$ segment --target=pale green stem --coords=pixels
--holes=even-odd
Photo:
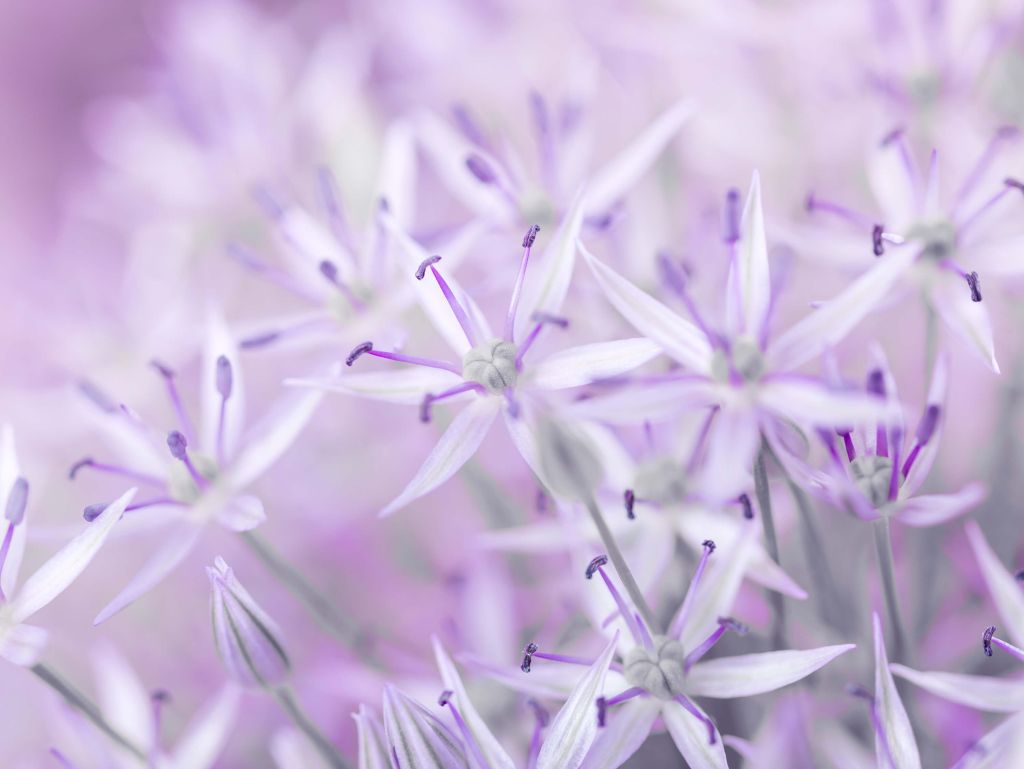
[[[926,316],[925,351],[925,388],[929,387],[935,368],[938,350],[938,320],[936,311],[926,296],[925,300]]]
[[[146,753],[121,734],[106,721],[98,706],[76,688],[54,669],[44,663],[37,663],[28,669],[41,680],[53,689],[70,705],[79,711],[101,731],[118,744],[144,762],[148,760]]]
[[[888,517],[882,517],[873,522],[873,528],[877,557],[883,592],[890,625],[890,636],[893,640],[892,657],[894,661],[909,663],[909,649],[898,603],[890,525]]]
[[[273,695],[281,707],[299,730],[303,732],[332,769],[352,769],[351,765],[342,757],[335,746],[319,729],[302,709],[291,691],[286,687],[280,687],[272,690]]]
[[[766,548],[770,557],[779,566],[780,558],[778,542],[774,521],[769,483],[767,474],[766,457],[770,450],[764,441],[757,455],[754,466],[755,491],[764,533]],[[768,596],[773,608],[774,619],[772,636],[776,648],[783,648],[785,644],[785,618],[783,597],[778,593],[769,589]]]

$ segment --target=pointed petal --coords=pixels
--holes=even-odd
[[[884,737],[895,763],[894,769],[920,769],[921,763],[915,737],[907,714],[893,680],[887,658],[879,615],[873,614],[875,658],[875,706],[884,731]],[[876,756],[886,756],[886,747],[879,742],[881,738],[876,732]]]
[[[805,650],[787,650],[719,658],[694,665],[687,679],[687,691],[693,695],[725,699],[752,696],[781,688],[804,678],[813,673],[839,656],[855,648],[852,643]]]
[[[365,705],[361,705],[357,713],[353,714],[357,729],[358,751],[358,769],[391,769],[387,740],[384,732],[384,728],[376,714],[368,709]]]
[[[586,196],[586,211],[587,215],[604,213],[624,196],[642,177],[695,111],[695,105],[689,101],[680,101],[664,112],[615,157],[595,173],[591,180]]]
[[[112,503],[79,534],[40,567],[24,584],[9,605],[11,621],[17,625],[48,604],[73,583],[89,564],[121,517],[136,492],[134,487]]]
[[[388,402],[411,405],[420,405],[425,394],[439,392],[459,384],[463,380],[453,372],[420,366],[411,366],[375,372],[320,378],[300,378],[284,380],[286,385],[315,388],[326,391],[359,396]],[[465,397],[472,395],[467,392]]]
[[[500,401],[494,397],[482,397],[469,404],[456,416],[424,462],[420,469],[399,496],[386,506],[379,514],[383,517],[393,513],[415,500],[435,489],[454,475],[476,451],[484,439],[500,408]]]
[[[187,521],[175,524],[175,529],[167,538],[163,544],[129,583],[96,617],[94,624],[100,624],[132,603],[158,584],[185,559],[195,544],[202,530],[200,526]]]
[[[435,636],[432,640],[435,657],[445,688],[453,692],[453,698],[470,732],[479,746],[491,769],[515,769],[514,763],[487,726],[469,698],[459,674],[449,655]]]
[[[251,495],[239,495],[229,498],[219,510],[216,515],[218,522],[232,531],[241,532],[252,530],[262,524],[267,519],[263,504],[259,498]]]
[[[628,760],[646,740],[661,710],[661,703],[649,697],[639,697],[615,708],[608,716],[607,725],[599,731],[598,735],[580,769],[616,769]]]
[[[658,345],[643,337],[583,345],[556,352],[528,368],[530,386],[549,390],[570,388],[621,375],[646,363],[663,352]]]
[[[216,448],[222,397],[217,388],[217,359],[223,355],[229,360],[232,371],[232,383],[231,394],[226,403],[224,423],[224,452],[227,457],[233,456],[244,426],[245,412],[245,396],[243,374],[238,347],[223,318],[216,311],[211,311],[206,323],[201,378],[199,385],[201,412],[199,431],[200,449],[211,454]]]
[[[124,657],[112,646],[101,646],[93,658],[93,667],[98,693],[98,703],[106,721],[134,745],[151,745],[154,737],[154,727],[150,694],[143,685]]]
[[[563,413],[574,418],[599,421],[615,425],[641,425],[645,422],[663,422],[678,416],[684,412],[717,404],[721,400],[717,385],[704,377],[694,376],[660,383],[631,385],[612,393],[579,400],[564,407]]]
[[[414,132],[411,125],[407,121],[399,120],[391,124],[384,136],[374,193],[374,200],[386,200],[389,208],[399,225],[405,228],[410,227],[415,219],[417,163]]]
[[[598,658],[579,681],[567,700],[552,721],[539,754],[536,769],[579,769],[597,734],[597,718],[596,699],[603,694],[605,677],[613,654],[618,642],[617,632]]]
[[[392,750],[392,755],[402,769],[408,767],[418,769],[470,769],[460,742],[444,724],[418,703],[391,685],[386,685],[384,693],[383,707],[385,731]]]
[[[765,377],[759,387],[757,396],[760,405],[799,425],[828,428],[858,426],[886,420],[898,414],[899,405],[868,393],[833,390],[816,378],[790,375]]]
[[[771,291],[768,256],[759,174],[755,171],[752,180],[740,226],[740,236],[736,258],[730,270],[727,305],[735,305],[736,299],[740,300],[741,307],[729,306],[727,311],[732,327],[756,340],[762,339],[771,303]]]
[[[961,759],[954,765],[952,769],[1001,769],[1021,766],[1024,759],[1024,713],[1019,713],[1000,724],[972,745]]]
[[[900,231],[907,227],[917,218],[919,211],[919,175],[902,136],[892,136],[883,141],[881,145],[870,153],[867,167],[868,179],[885,221],[883,223],[886,227]]]
[[[25,624],[19,624],[0,632],[0,656],[13,664],[24,667],[30,667],[37,662],[48,641],[49,635],[48,631],[42,628]]]
[[[837,296],[823,304],[795,324],[768,346],[768,357],[773,368],[784,370],[793,369],[814,358],[843,339],[859,322],[884,300],[891,289],[909,270],[917,256],[917,251],[910,246],[889,251],[881,261],[857,279]]]
[[[950,494],[922,495],[910,498],[901,502],[895,515],[896,519],[907,525],[919,527],[938,525],[949,521],[965,513],[979,504],[986,496],[985,487],[979,483],[970,483],[958,492]]]
[[[233,731],[240,701],[240,690],[233,686],[225,686],[218,694],[187,726],[185,732],[173,751],[173,766],[192,769],[211,769],[216,763]]]
[[[890,666],[892,673],[907,680],[931,693],[944,699],[986,712],[1016,712],[1024,710],[1024,681],[1017,679],[950,673],[939,671],[918,671],[893,662]]]
[[[938,275],[933,291],[933,305],[940,315],[947,327],[963,339],[974,353],[996,373],[1001,373],[995,354],[992,324],[986,301],[976,302],[972,301],[964,281],[951,274]]]
[[[598,260],[579,242],[579,247],[602,290],[610,302],[639,332],[659,345],[670,355],[689,369],[697,373],[706,374],[709,370],[712,351],[707,339],[698,327],[687,321]]]
[[[993,601],[998,611],[1003,627],[1013,642],[1018,645],[1024,645],[1024,592],[1020,584],[1001,562],[986,540],[976,521],[968,521],[965,530],[976,559]]]
[[[751,475],[755,457],[760,441],[760,429],[757,411],[740,406],[724,406],[714,418],[707,439],[707,454],[700,474],[699,489],[702,497],[712,502],[720,503],[732,500],[751,486]]]
[[[728,769],[723,742],[720,733],[713,745],[709,744],[708,731],[704,723],[688,712],[677,702],[668,702],[663,707],[663,718],[671,738],[691,769]],[[694,706],[703,714],[702,710],[694,702]]]

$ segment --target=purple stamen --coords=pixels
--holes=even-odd
[[[1015,574],[1015,580],[1019,582],[1024,582],[1024,569],[1020,570],[1018,570]]]
[[[233,373],[231,364],[227,356],[221,355],[216,359],[216,388],[221,397],[218,418],[218,424],[216,438],[216,447],[218,462],[224,463],[224,442],[227,402],[231,394],[233,386]]]
[[[743,517],[748,520],[752,520],[754,517],[754,513],[751,500],[747,494],[743,493],[738,497],[737,502],[741,505],[742,509]]]
[[[808,195],[806,202],[806,209],[809,213],[820,212],[830,213],[843,219],[860,228],[873,225],[871,219],[867,216],[842,205],[816,197],[813,193]]]
[[[589,563],[585,573],[586,579],[590,580],[600,567],[605,566],[608,562],[608,557],[605,555],[600,555],[596,557]]]
[[[340,280],[338,276],[339,271],[337,265],[328,260],[322,260],[319,265],[319,269],[321,273],[345,298],[354,309],[359,310],[365,308],[365,304],[360,300],[346,283]]]
[[[607,709],[618,704],[625,702],[636,697],[645,695],[645,690],[639,687],[632,687],[611,698],[600,697],[596,699],[597,717],[597,723],[599,728],[604,728],[606,724]]]
[[[928,407],[918,426],[916,433],[916,440],[904,463],[902,470],[904,477],[908,475],[922,448],[930,441],[936,430],[941,410],[938,405],[933,404]]]
[[[483,387],[474,382],[468,382],[455,386],[436,395],[427,393],[420,405],[420,421],[428,424],[431,420],[431,408],[433,403],[472,390],[480,392],[484,391]]]
[[[275,220],[280,220],[284,215],[285,210],[284,206],[269,189],[264,186],[258,186],[253,190],[252,194],[257,204],[261,206],[268,217]]]
[[[740,239],[740,232],[739,191],[734,188],[727,191],[723,213],[722,230],[722,237],[724,242],[728,245],[732,246]]]
[[[856,457],[856,453],[855,446],[853,442],[851,431],[847,431],[841,434],[843,438],[845,450],[849,461],[852,462]]]
[[[189,456],[187,449],[188,444],[184,435],[178,431],[171,431],[167,437],[167,445],[170,452],[173,457],[183,462],[188,470],[193,479],[200,488],[205,488],[208,484],[207,479],[200,474]]]
[[[497,180],[497,175],[492,165],[484,158],[480,154],[473,153],[466,157],[465,164],[467,168],[480,183],[487,185],[494,184]]]
[[[884,229],[883,225],[879,224],[875,224],[872,230],[872,236],[873,252],[876,257],[881,257],[884,253],[884,246],[882,237]]]
[[[1004,184],[1008,187],[1016,189],[1024,193],[1024,183],[1014,178],[1007,177],[1009,178],[1004,179]]]
[[[710,718],[700,712],[690,699],[681,694],[676,696],[675,700],[680,704],[693,716],[703,723],[707,726],[709,743],[711,745],[715,745],[717,740],[716,733],[716,729]]]
[[[77,388],[82,394],[102,411],[106,413],[113,413],[118,411],[118,405],[105,392],[92,382],[88,380],[80,380],[77,384]]]
[[[633,520],[636,518],[634,508],[636,499],[634,491],[631,489],[626,489],[623,495],[625,508],[628,519]]]
[[[452,364],[443,361],[407,355],[400,353],[378,351],[374,349],[372,342],[365,342],[356,346],[346,359],[346,365],[351,366],[360,357],[365,354],[384,359],[445,370],[461,376],[461,370]]]
[[[165,487],[165,482],[160,478],[138,471],[112,464],[97,462],[91,458],[84,458],[74,464],[69,471],[69,480],[75,480],[79,471],[87,467],[98,471],[123,476],[150,485],[161,487]]]
[[[164,706],[168,704],[171,700],[170,694],[164,690],[156,690],[151,694],[150,699],[152,710],[153,736],[153,742],[150,753],[150,762],[154,767],[161,750],[162,720]]]
[[[982,301],[982,297],[979,284],[979,274],[975,271],[972,272],[964,276],[969,288],[972,302],[978,303]]]
[[[987,657],[992,655],[992,647],[995,646],[1014,657],[1020,661],[1024,662],[1024,650],[995,636],[996,629],[993,625],[985,630],[983,637],[983,649]]]
[[[333,174],[328,168],[322,166],[317,169],[316,177],[317,191],[325,212],[332,232],[338,240],[351,250],[354,250],[351,236],[340,203],[336,181]]]
[[[687,674],[693,666],[715,646],[725,633],[731,631],[744,636],[750,631],[746,625],[728,617],[718,617],[718,627],[710,635],[687,655],[684,662],[684,670]]]
[[[245,350],[254,349],[268,345],[277,340],[280,336],[280,332],[274,331],[270,331],[251,337],[244,339],[239,342],[240,347]]]
[[[164,379],[166,388],[179,422],[182,432],[186,435],[193,435],[195,434],[180,397],[176,384],[176,374],[174,370],[157,360],[152,360],[151,364],[160,374]]]
[[[567,328],[569,324],[568,318],[547,313],[536,312],[530,317],[536,324],[522,344],[519,346],[515,361],[517,370],[521,369],[523,359],[528,350],[532,347],[539,334],[545,325],[555,325],[563,329]]]
[[[470,345],[475,346],[477,344],[468,315],[458,301],[447,283],[436,268],[432,266],[434,262],[428,266],[463,331]],[[423,265],[421,264],[417,271],[417,275],[419,270]],[[431,261],[428,259],[425,263]]]
[[[25,478],[19,476],[14,482],[8,496],[5,511],[5,517],[11,524],[11,528],[18,525],[23,521],[28,499],[29,485]]]
[[[585,575],[588,580],[592,578],[595,572],[599,574],[603,581],[636,643],[650,647],[650,634],[642,632],[640,628],[642,622],[638,622],[614,584],[603,568],[608,562],[607,555],[601,555],[591,561],[586,570]]]
[[[319,298],[298,282],[287,272],[269,264],[259,258],[249,249],[237,243],[228,243],[227,248],[228,256],[236,261],[246,268],[260,275],[281,288],[290,292],[310,302],[318,302]]]
[[[661,282],[677,295],[683,297],[686,292],[686,288],[688,277],[685,267],[674,259],[666,252],[658,252],[656,259]]]
[[[892,501],[896,500],[899,491],[900,483],[900,451],[902,444],[902,431],[898,428],[894,426],[892,436],[892,467],[888,495],[888,499]]]
[[[709,436],[713,422],[720,409],[720,406],[713,406],[709,412],[703,423],[696,439],[689,459],[686,466],[686,472],[690,474],[694,473],[698,466],[705,445]]]
[[[1015,138],[1019,132],[1014,126],[1003,126],[998,129],[981,154],[972,169],[965,177],[955,199],[955,206],[959,206],[974,189],[990,166],[992,161],[998,153],[1001,144],[1009,139]]]
[[[373,345],[372,341],[366,341],[355,346],[346,358],[346,366],[351,367],[358,358],[365,354],[373,351]]]
[[[985,655],[989,657],[993,656],[992,647],[992,640],[996,631],[996,626],[988,626],[984,632],[983,637],[983,651]]]
[[[505,338],[509,341],[514,341],[514,327],[525,276],[533,245],[540,229],[539,225],[534,224],[530,226],[523,238],[522,243],[524,251],[511,298],[505,328]]]
[[[470,142],[479,146],[486,146],[487,142],[483,131],[469,113],[465,106],[461,104],[456,104],[451,107],[451,113],[455,123],[461,132]]]
[[[533,656],[538,652],[538,645],[530,641],[525,648],[523,657],[520,668],[525,674],[531,672]]]
[[[886,394],[885,380],[883,371],[880,369],[875,369],[869,372],[866,388],[868,393],[884,398]],[[888,457],[888,446],[886,429],[883,425],[879,424],[876,429],[876,436],[875,455],[883,457]]]
[[[74,765],[61,751],[56,748],[50,748],[49,752],[54,759],[59,762],[64,769],[76,769]]]
[[[671,637],[678,637],[682,631],[695,598],[697,589],[702,579],[709,558],[716,548],[715,543],[709,539],[702,542],[703,552],[687,591],[682,605],[670,626],[668,634]]]
[[[416,271],[415,276],[417,280],[423,280],[426,274],[426,270],[433,265],[441,261],[441,256],[437,255],[432,255],[421,262]]]
[[[450,710],[465,744],[469,747],[480,769],[487,769],[489,765],[480,747],[452,698],[454,694],[451,690],[444,690],[437,701],[441,708],[447,706]]]
[[[537,762],[541,745],[541,741],[540,736],[543,729],[547,726],[550,717],[546,710],[532,698],[526,701],[530,708],[533,710],[535,722],[528,754],[527,765],[527,769],[536,769]]]

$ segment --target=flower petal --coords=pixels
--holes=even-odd
[[[704,374],[709,371],[712,352],[709,342],[699,328],[686,320],[601,262],[579,241],[579,247],[603,292],[613,306],[642,334],[659,345],[671,356],[694,372]]]
[[[965,530],[976,559],[1005,630],[1015,644],[1024,646],[1024,592],[1012,573],[1008,571],[988,544],[978,524],[974,521],[968,521]]]
[[[692,669],[687,679],[687,691],[693,695],[724,699],[752,696],[781,688],[804,678],[813,673],[839,656],[855,648],[852,643],[805,650],[786,650],[719,658],[696,664]]]
[[[454,475],[476,451],[484,439],[500,408],[500,401],[492,396],[477,399],[466,407],[456,416],[426,459],[420,469],[399,496],[386,506],[379,514],[383,517],[393,513],[415,500],[435,489]]]
[[[921,763],[916,741],[909,719],[893,680],[886,654],[880,619],[876,612],[873,616],[875,659],[875,706],[884,734],[876,734],[876,753],[881,764],[886,753],[886,746],[880,743],[885,738],[895,764],[894,769],[920,769]]]
[[[732,405],[724,407],[714,416],[707,439],[707,454],[700,474],[699,489],[702,497],[711,502],[722,503],[733,500],[740,494],[751,487],[751,475],[755,457],[760,441],[760,427],[757,412],[753,409]]]
[[[284,727],[276,732],[271,739],[270,746],[270,753],[277,769],[330,769],[325,761],[314,748],[308,737],[296,728],[292,727]],[[359,769],[391,769],[389,760],[385,758],[384,763],[372,764],[359,764]]]
[[[947,354],[941,349],[936,359],[927,399],[927,406],[939,406],[939,418],[932,437],[921,450],[900,490],[901,496],[911,496],[922,486],[930,471],[942,443],[941,438],[944,429],[945,419],[944,411],[946,403],[948,376]]]
[[[13,428],[6,423],[0,430],[0,510],[5,510],[10,493],[20,473],[15,446]],[[26,516],[14,530],[7,556],[0,574],[0,586],[4,595],[13,596],[23,558],[27,535],[28,521]],[[0,542],[6,537],[10,521],[0,513]]]
[[[136,745],[149,745],[153,743],[154,727],[150,694],[122,655],[112,646],[103,645],[93,657],[93,667],[98,693],[98,703],[106,721],[120,734]]]
[[[596,701],[603,693],[605,678],[614,651],[618,643],[618,633],[611,640],[594,663],[589,667],[551,723],[539,754],[536,769],[578,769],[590,749],[598,731]]]
[[[933,288],[933,305],[947,326],[951,330],[967,342],[971,350],[996,373],[1001,373],[995,354],[992,324],[988,309],[988,305],[985,301],[977,302],[972,301],[965,282],[956,276],[949,273],[938,275]]]
[[[759,174],[754,171],[740,226],[740,236],[736,258],[730,268],[727,296],[727,314],[730,319],[730,324],[736,333],[744,333],[756,340],[762,339],[771,303],[771,291],[767,245],[764,222]]]
[[[949,494],[923,495],[913,497],[899,503],[895,518],[906,525],[921,527],[937,525],[947,522],[965,513],[980,503],[986,496],[985,487],[979,483],[970,483],[958,492]]]
[[[229,498],[219,509],[216,515],[218,522],[232,531],[241,532],[252,530],[262,524],[267,519],[263,504],[259,498],[251,495],[239,495]]]
[[[972,745],[961,759],[954,765],[952,769],[1003,769],[1007,767],[1020,767],[1024,758],[1024,713],[1019,713],[1001,723]]]
[[[410,366],[406,368],[322,378],[297,378],[285,380],[285,384],[300,387],[310,387],[326,391],[354,395],[389,402],[410,405],[420,405],[426,393],[439,392],[459,384],[462,380],[454,372],[420,366]],[[471,397],[468,391],[465,397]]]
[[[390,684],[385,686],[383,704],[384,726],[393,757],[399,767],[421,769],[470,769],[459,739],[439,720],[422,706]]]
[[[215,765],[233,731],[240,701],[240,693],[237,687],[225,686],[188,725],[173,752],[172,766],[193,769],[209,769]]]
[[[377,715],[361,704],[357,713],[353,714],[353,718],[356,722],[358,743],[358,769],[391,769],[388,747],[383,725],[381,724]]]
[[[11,627],[0,633],[0,656],[13,664],[24,667],[29,667],[36,663],[48,641],[49,632],[42,628],[22,623]]]
[[[758,400],[760,404],[786,419],[803,426],[834,428],[838,426],[850,427],[873,423],[898,414],[899,405],[868,393],[833,390],[816,378],[791,375],[765,377],[758,389]]]
[[[1024,682],[1018,679],[990,677],[934,671],[919,671],[896,663],[889,665],[893,673],[909,681],[931,693],[944,699],[986,712],[1016,712],[1024,710]]]
[[[920,180],[918,170],[911,157],[903,135],[893,134],[883,140],[879,146],[870,153],[867,165],[868,179],[883,216],[885,227],[901,232],[917,218],[919,211]]]
[[[79,534],[40,567],[23,585],[9,605],[11,621],[17,625],[47,605],[72,584],[89,564],[121,517],[136,492],[136,488],[132,488],[111,504]]]
[[[599,421],[616,425],[641,425],[646,422],[663,422],[678,416],[683,412],[717,404],[720,399],[718,386],[703,376],[693,376],[652,384],[634,384],[606,395],[601,395],[579,400],[564,407],[563,413],[574,418]]]
[[[624,763],[637,751],[647,738],[661,710],[661,703],[649,697],[639,697],[615,708],[608,716],[607,725],[601,729],[580,769],[616,769]]]
[[[660,346],[643,337],[582,345],[557,352],[528,368],[530,386],[551,390],[576,387],[623,374],[648,362],[662,352]]]
[[[718,735],[714,745],[710,744],[706,725],[676,702],[668,702],[663,707],[663,718],[671,738],[691,769],[728,769],[722,737]],[[706,717],[702,709],[694,702],[694,707]]]

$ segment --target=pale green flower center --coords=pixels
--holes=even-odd
[[[513,343],[500,339],[493,339],[468,351],[463,357],[463,378],[469,382],[474,382],[485,388],[489,393],[498,394],[516,385],[518,374],[516,363],[517,348]]]
[[[917,223],[908,231],[908,240],[917,240],[924,244],[924,255],[938,261],[949,257],[956,251],[956,229],[952,222],[945,220]]]
[[[850,465],[853,478],[859,489],[876,509],[888,502],[892,470],[892,460],[887,457],[865,455],[855,459]]]
[[[175,461],[170,465],[168,485],[170,496],[177,501],[190,504],[198,500],[202,493],[184,463]],[[217,463],[213,457],[199,452],[190,451],[189,457],[195,467],[202,476],[212,482],[217,478],[218,472]]]
[[[650,501],[662,505],[678,504],[684,500],[687,492],[684,473],[679,463],[670,458],[664,457],[641,464],[637,470],[633,488],[636,496],[646,501]]]
[[[756,342],[748,337],[740,337],[732,343],[731,356],[721,349],[716,350],[712,358],[711,369],[712,376],[719,382],[726,383],[730,381],[730,369],[734,369],[746,382],[754,382],[765,372],[765,363],[759,347]]]
[[[642,688],[658,699],[670,700],[684,693],[686,655],[682,644],[677,640],[661,635],[654,637],[654,650],[649,650],[641,646],[631,649],[626,655],[624,661],[624,673],[627,683],[631,686]]]

